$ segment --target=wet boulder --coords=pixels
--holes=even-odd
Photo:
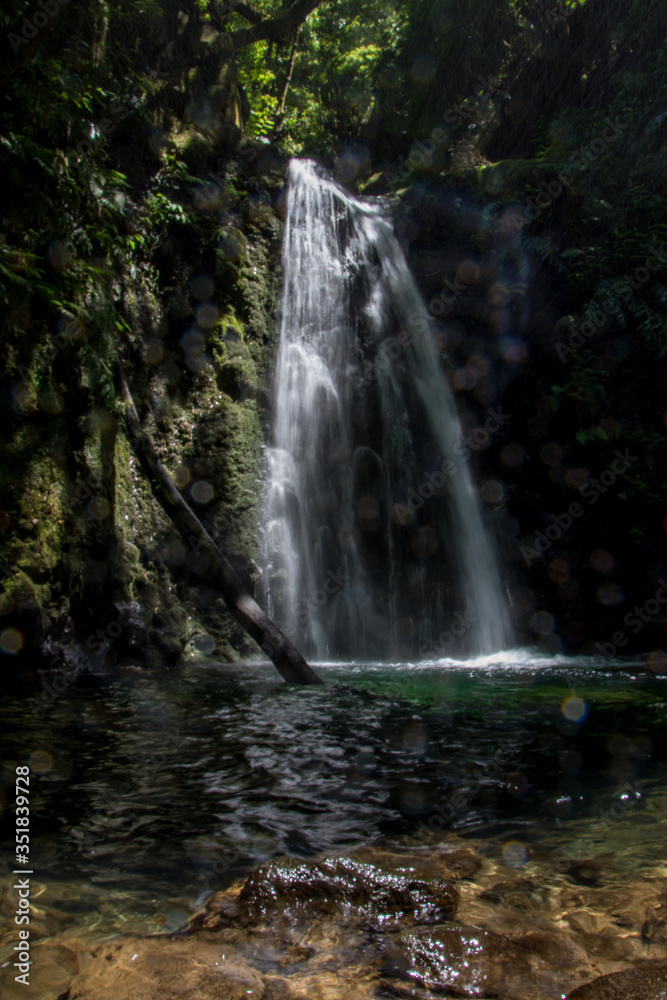
[[[246,924],[257,924],[279,919],[291,924],[310,921],[313,916],[334,917],[344,923],[351,921],[385,929],[389,927],[438,923],[453,916],[458,908],[459,892],[451,882],[437,878],[415,877],[417,873],[392,871],[348,856],[329,858],[318,861],[305,861],[288,858],[273,861],[254,870],[248,878],[239,896],[240,920]]]
[[[567,1000],[667,1000],[667,963],[661,962],[645,961],[630,969],[602,976],[568,994]]]
[[[396,936],[386,944],[382,973],[390,981],[403,981],[440,995],[475,998],[501,997],[513,1000],[536,1000],[565,993],[562,986],[576,971],[585,957],[577,947],[565,939],[556,940],[551,932],[498,933],[481,926],[448,922],[435,927],[415,927]]]

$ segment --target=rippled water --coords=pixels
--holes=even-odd
[[[36,879],[49,886],[62,912],[109,932],[127,926],[128,913],[140,920],[140,928],[178,924],[185,910],[212,889],[226,885],[255,862],[278,853],[305,854],[357,844],[386,834],[417,833],[427,822],[464,833],[508,839],[508,863],[521,863],[522,844],[542,844],[585,856],[592,848],[623,851],[630,866],[654,862],[664,839],[649,806],[667,791],[667,677],[654,675],[640,664],[600,664],[535,658],[519,653],[463,663],[319,665],[325,687],[286,686],[271,668],[257,665],[203,665],[157,675],[131,671],[109,678],[81,678],[35,713],[29,710],[29,690],[5,698],[1,713],[6,804],[2,819],[5,846],[13,843],[13,790],[15,765],[31,763],[31,859]],[[11,871],[13,857],[3,856]]]

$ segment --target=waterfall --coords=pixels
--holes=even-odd
[[[505,600],[493,547],[483,522],[480,500],[465,459],[455,405],[431,331],[428,313],[380,204],[357,200],[343,191],[313,161],[293,160],[289,166],[287,223],[283,249],[284,286],[274,386],[272,438],[267,452],[263,531],[262,598],[267,609],[307,655],[319,659],[344,657],[359,660],[471,655],[504,649],[509,638]]]

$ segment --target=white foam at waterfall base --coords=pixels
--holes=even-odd
[[[457,639],[441,653],[453,657],[487,654],[509,645],[507,606],[492,541],[482,515],[480,500],[467,463],[456,454],[461,438],[456,408],[430,328],[431,321],[381,203],[358,200],[343,191],[312,161],[293,160],[289,166],[287,222],[283,249],[284,286],[281,307],[280,336],[274,377],[272,430],[266,456],[261,599],[268,611],[306,654],[317,659],[380,660],[434,656],[424,648],[444,633]],[[418,506],[418,489],[448,459],[454,468],[442,488]]]

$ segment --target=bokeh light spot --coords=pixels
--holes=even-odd
[[[557,443],[548,443],[543,445],[540,451],[540,458],[543,463],[549,465],[560,464],[562,457],[562,449]]]
[[[503,487],[501,483],[496,480],[487,480],[482,486],[480,490],[481,497],[488,503],[498,503],[503,497]]]
[[[510,289],[501,283],[495,283],[489,290],[487,294],[487,298],[490,304],[496,308],[501,308],[509,304],[512,298],[512,294]]]
[[[218,321],[219,317],[219,309],[215,303],[205,302],[200,305],[196,311],[196,319],[198,324],[202,329],[209,330],[213,329]]]
[[[212,277],[208,275],[199,275],[190,280],[190,291],[193,297],[201,300],[210,299],[214,290],[214,283]]]
[[[48,390],[39,394],[38,402],[42,409],[47,413],[51,415],[56,415],[62,412],[64,405],[64,399],[61,393],[55,390]]]
[[[411,74],[414,80],[421,84],[427,84],[431,82],[435,76],[436,66],[434,59],[428,54],[420,54],[414,61],[411,68]]]
[[[411,524],[414,519],[414,513],[407,505],[398,503],[392,506],[390,516],[393,523],[402,526],[407,526]]]
[[[508,793],[515,797],[520,797],[524,795],[528,788],[528,779],[523,773],[518,771],[508,773],[505,780],[505,787]]]
[[[588,715],[588,710],[585,702],[580,698],[573,696],[565,699],[561,706],[561,710],[564,717],[570,721],[577,722],[582,721]]]
[[[667,674],[667,651],[663,649],[656,649],[651,652],[648,657],[647,664],[651,671],[656,674]]]
[[[173,474],[173,478],[176,484],[180,488],[186,487],[191,479],[191,475],[189,467],[186,465],[182,464],[177,466]]]
[[[379,506],[378,502],[373,496],[364,496],[356,503],[356,512],[362,528],[368,531],[376,530],[380,525]]]
[[[549,563],[548,570],[549,577],[555,582],[563,582],[569,577],[570,569],[569,563],[563,559],[554,559]]]
[[[377,768],[377,762],[374,754],[369,751],[361,751],[356,756],[354,760],[354,766],[357,771],[363,774],[368,775],[372,774]]]
[[[200,634],[194,638],[194,646],[197,651],[203,655],[209,656],[214,652],[216,645],[215,640],[210,634]]]
[[[74,260],[74,252],[62,243],[58,242],[54,242],[48,247],[47,256],[50,264],[54,269],[63,271],[68,269],[72,264]]]
[[[164,346],[159,340],[151,339],[142,343],[141,348],[141,356],[145,363],[152,365],[158,364],[163,360],[164,354]]]
[[[214,490],[212,485],[204,480],[193,483],[190,489],[190,495],[197,503],[206,504],[212,500],[214,495]]]
[[[546,611],[538,611],[533,616],[530,623],[531,629],[538,634],[544,635],[550,633],[555,626],[555,617],[550,613]]]
[[[176,909],[169,912],[167,915],[165,923],[165,930],[172,932],[177,930],[190,919],[190,915],[186,910]]]
[[[590,471],[584,467],[578,467],[574,468],[568,468],[565,474],[564,481],[567,486],[578,491],[586,484],[590,477]]]
[[[4,653],[11,655],[16,655],[23,647],[24,641],[22,633],[16,629],[12,628],[8,628],[0,632],[0,650]]]
[[[437,547],[437,536],[431,527],[426,527],[419,530],[417,536],[413,539],[411,547],[412,551],[416,558],[421,559],[427,558],[434,553]]]
[[[88,512],[91,517],[98,520],[103,520],[109,516],[111,507],[110,507],[109,501],[102,497],[95,497],[88,503]]]
[[[454,390],[468,390],[472,388],[474,384],[474,379],[469,371],[465,368],[462,368],[455,371],[452,377],[452,382]]]
[[[402,743],[403,747],[407,752],[414,753],[421,753],[425,750],[427,742],[427,736],[426,731],[423,726],[417,723],[412,723],[406,727],[402,735]]]
[[[504,360],[512,364],[522,364],[527,360],[528,354],[527,344],[520,338],[509,336],[502,336],[499,343],[499,351]]]
[[[591,554],[589,558],[589,565],[597,572],[603,574],[608,574],[614,571],[615,565],[615,558],[610,552],[600,549],[596,549]]]
[[[53,759],[51,754],[42,750],[36,750],[28,757],[28,763],[31,769],[37,774],[44,774],[49,772],[53,766]]]
[[[472,285],[479,279],[479,268],[476,262],[472,260],[463,260],[457,268],[457,277],[460,282],[467,285]]]
[[[485,377],[488,372],[489,366],[489,362],[487,358],[479,355],[471,356],[465,366],[470,376],[476,380],[478,380]]]
[[[528,849],[523,843],[514,840],[505,844],[503,850],[503,860],[508,866],[515,867],[522,867],[528,860]]]
[[[608,582],[601,585],[597,591],[597,602],[602,605],[608,607],[616,607],[623,603],[625,596],[623,589],[617,584]]]

